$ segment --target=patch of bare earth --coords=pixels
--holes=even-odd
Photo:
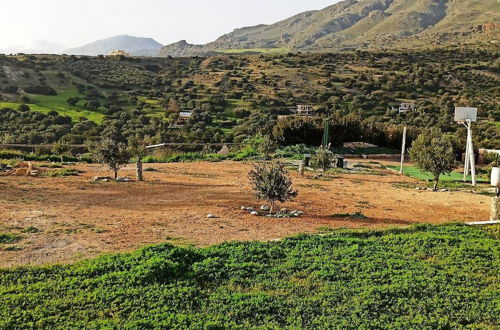
[[[384,170],[382,175],[354,174],[340,174],[330,181],[315,180],[292,173],[295,186],[300,192],[296,201],[286,203],[283,207],[305,211],[304,217],[280,219],[253,216],[239,209],[242,205],[258,208],[261,204],[255,200],[247,178],[251,164],[232,162],[208,163],[194,163],[164,164],[145,165],[157,171],[145,173],[147,182],[113,183],[92,183],[91,177],[98,175],[110,174],[100,165],[81,165],[75,166],[84,172],[78,177],[54,178],[37,178],[5,176],[0,177],[0,232],[14,232],[22,234],[22,239],[14,244],[16,249],[0,249],[0,267],[6,266],[68,262],[109,252],[127,251],[151,244],[165,242],[206,246],[227,241],[272,240],[299,233],[317,232],[320,227],[364,228],[408,225],[412,223],[485,220],[489,213],[489,197],[459,192],[436,193],[395,187],[395,183],[415,181]],[[335,217],[331,215],[346,214],[361,212],[367,219]],[[134,177],[133,166],[121,170],[121,176]],[[21,232],[30,227],[37,228],[39,232]],[[213,214],[218,218],[207,218],[208,213]]]

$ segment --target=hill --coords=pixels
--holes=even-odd
[[[399,148],[402,125],[408,125],[411,137],[426,127],[440,127],[443,131],[455,133],[460,146],[464,145],[465,130],[453,122],[454,106],[467,105],[478,107],[480,120],[474,127],[475,146],[491,148],[498,146],[500,131],[495,125],[500,119],[498,94],[499,90],[498,53],[481,50],[461,49],[443,50],[437,49],[432,51],[392,52],[359,52],[296,54],[224,55],[202,58],[108,57],[28,55],[0,56],[0,141],[7,143],[52,143],[61,139],[76,144],[98,137],[101,131],[111,125],[118,125],[124,138],[134,135],[154,136],[161,142],[239,142],[258,133],[272,134],[283,143],[319,145],[322,135],[322,118],[331,118],[332,143],[338,145],[344,142],[361,140],[384,147]],[[291,122],[292,126],[282,127],[289,121],[279,122],[278,116],[288,114],[298,104],[313,104],[317,116],[303,122]],[[175,128],[181,110],[194,110],[194,114],[184,126]],[[415,103],[417,112],[399,113],[397,109],[402,102]]]
[[[474,43],[475,44],[490,45],[499,41],[500,24],[494,24],[500,20],[500,7],[497,0],[345,0],[322,10],[305,12],[271,25],[261,25],[237,29],[206,45],[193,45],[183,41],[163,47],[159,54],[163,56],[185,56],[202,55],[239,50],[243,52],[251,52],[272,49],[280,49],[286,51],[324,51],[358,49],[378,49],[389,48],[396,49],[410,46],[415,47],[439,47]]]
[[[91,56],[102,55],[106,55],[110,53],[114,50],[124,50],[132,55],[141,56],[151,56],[156,54],[161,49],[162,45],[151,38],[144,38],[125,35],[118,36],[96,41],[79,47],[66,50],[64,53],[71,55],[87,55]]]

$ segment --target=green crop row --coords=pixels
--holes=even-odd
[[[484,229],[457,224],[439,226],[421,225],[403,229],[377,230],[337,230],[325,235],[301,235],[276,242],[227,243],[203,249],[177,247],[167,244],[148,247],[132,253],[105,256],[75,264],[0,270],[0,328],[124,328],[213,329],[336,329],[437,329],[470,328],[494,329],[499,323],[500,290],[498,285],[500,264],[498,228]]]

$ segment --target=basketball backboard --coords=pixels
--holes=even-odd
[[[455,116],[454,120],[457,122],[463,122],[467,120],[469,120],[472,122],[476,122],[477,120],[477,108],[467,107],[456,107],[455,110]]]

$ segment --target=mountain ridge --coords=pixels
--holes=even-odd
[[[345,0],[320,10],[307,11],[270,25],[263,24],[235,29],[231,32],[221,36],[214,41],[203,45],[188,44],[185,40],[162,47],[159,56],[201,56],[233,50],[270,49],[282,48],[289,51],[333,51],[353,49],[378,49],[404,47],[410,43],[416,47],[456,45],[466,43],[497,43],[500,26],[494,23],[500,20],[500,6],[497,0]],[[494,24],[493,34],[480,36],[486,24]]]
[[[95,41],[82,46],[65,50],[64,53],[71,55],[86,55],[91,56],[102,55],[106,55],[113,51],[118,49],[123,50],[135,56],[152,56],[156,55],[163,45],[151,38],[138,37],[127,35],[120,35]]]

